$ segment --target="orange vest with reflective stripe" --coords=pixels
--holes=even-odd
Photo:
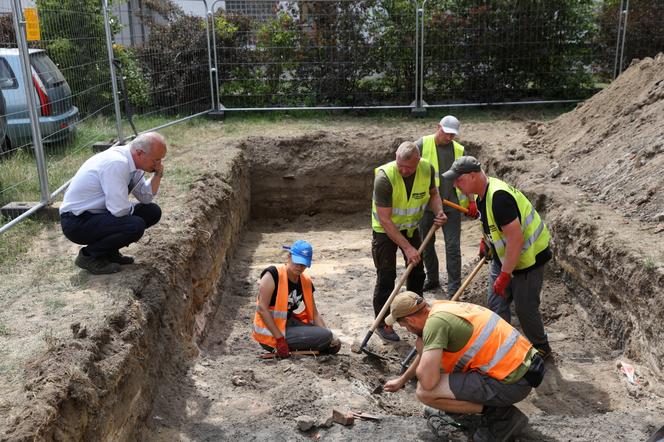
[[[460,350],[456,352],[443,351],[442,362],[443,371],[447,373],[473,371],[478,371],[498,380],[503,380],[523,363],[528,352],[533,345],[517,330],[489,309],[474,304],[446,301],[434,301],[431,310],[430,315],[436,312],[444,312],[453,314],[469,322],[473,327],[473,332],[467,344]]]
[[[288,314],[288,280],[286,266],[282,265],[277,267],[279,279],[275,305],[270,307],[271,315],[281,334],[285,336],[286,325]],[[311,279],[303,273],[300,278],[303,294],[303,300],[305,304],[305,310],[298,314],[292,314],[299,320],[306,323],[314,322],[314,308],[312,284]],[[258,310],[258,298],[256,303],[257,307],[254,320],[254,328],[252,334],[254,339],[263,344],[272,347],[276,347],[276,340],[265,324],[261,315]]]

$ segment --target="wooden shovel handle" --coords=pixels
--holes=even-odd
[[[400,289],[412,270],[416,265],[415,263],[411,262],[407,267],[405,271],[397,281],[393,290],[375,320],[371,327],[370,332],[373,332],[378,326],[389,309],[394,297],[398,294]],[[423,252],[426,246],[434,235],[439,226],[433,224],[420,246],[418,250],[418,254],[422,255]]]
[[[457,301],[457,300],[465,290],[482,267],[486,261],[486,257],[482,257],[478,263],[459,288],[450,300],[453,301]]]
[[[465,214],[467,214],[469,210],[457,204],[445,199],[442,199],[442,204],[456,209]]]

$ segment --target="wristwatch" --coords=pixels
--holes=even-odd
[[[154,177],[155,176],[160,178],[163,177],[163,172],[164,171],[160,172],[155,171],[154,173]]]

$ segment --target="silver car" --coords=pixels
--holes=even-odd
[[[0,48],[0,88],[5,99],[6,131],[4,141],[0,147],[6,151],[31,143],[31,136],[30,123],[25,92],[26,84],[30,85],[33,92],[38,110],[40,127],[44,144],[61,142],[69,139],[75,135],[79,114],[78,108],[72,104],[71,90],[63,75],[44,50],[34,49],[29,50],[32,78],[26,83],[20,63],[18,48]]]

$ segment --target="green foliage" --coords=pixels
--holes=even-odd
[[[115,43],[113,46],[114,56],[120,64],[121,68],[120,72],[123,76],[123,80],[127,95],[132,106],[137,107],[145,107],[151,104],[150,86],[148,78],[144,75],[140,67],[134,50]]]
[[[134,51],[140,62],[141,68],[150,80],[152,92],[151,100],[154,105],[177,113],[181,104],[195,105],[197,112],[210,108],[209,93],[209,67],[207,61],[207,48],[205,23],[202,18],[188,15],[170,2],[149,2],[150,7],[159,8],[163,20],[145,20],[145,24],[149,27],[149,40]]]
[[[0,15],[0,46],[4,46],[9,47],[16,46],[16,41],[14,29],[12,16],[9,14]]]
[[[36,0],[39,13],[42,40],[49,55],[63,73],[75,96],[75,102],[83,115],[91,114],[111,102],[112,98],[108,85],[109,67],[105,39],[103,16],[101,9],[101,2],[97,0]],[[119,31],[118,19],[113,19],[111,25],[113,33]]]
[[[433,0],[430,21],[425,22],[427,44],[424,57],[432,62],[426,66],[425,83],[429,92],[440,99],[496,101],[530,98],[578,98],[587,90],[591,80],[589,43],[593,32],[592,13],[593,0],[550,0],[544,1],[500,0],[479,4],[473,1]]]
[[[633,59],[641,59],[647,57],[653,57],[664,50],[664,8],[661,0],[631,0],[629,4],[624,50],[624,62],[627,66]],[[597,17],[598,31],[596,42],[596,46],[599,50],[598,70],[605,80],[612,78],[615,60],[620,4],[620,0],[605,0]]]
[[[27,219],[20,222],[7,231],[0,234],[0,263],[1,273],[10,274],[13,267],[30,248],[33,240],[38,234],[42,228],[42,224],[31,219]],[[0,226],[5,224],[10,220],[0,216]]]

